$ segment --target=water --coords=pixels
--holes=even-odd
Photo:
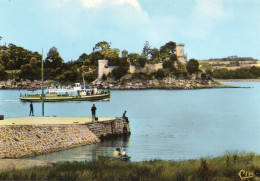
[[[111,153],[115,147],[119,146],[126,150],[132,161],[137,161],[154,159],[177,160],[198,159],[202,157],[214,157],[222,155],[228,152],[253,152],[260,153],[260,146],[259,142],[260,132],[260,113],[259,109],[260,105],[260,82],[229,82],[228,84],[239,86],[248,86],[254,88],[224,89],[179,90],[145,90],[123,91],[112,91],[111,100],[95,102],[97,109],[97,116],[102,117],[113,117],[122,116],[125,109],[130,120],[130,124],[132,133],[129,139],[108,140],[102,143],[95,144],[53,153],[35,157],[34,159],[51,160],[55,161],[68,160],[85,160],[96,154],[104,154]],[[61,116],[74,117],[91,116],[91,107],[94,102],[69,102],[65,103],[45,103],[45,116]],[[18,99],[20,92],[17,90],[0,90],[0,114],[4,114],[7,117],[21,117],[28,116],[29,112],[29,103],[21,103]],[[41,103],[34,103],[35,116],[41,116]]]

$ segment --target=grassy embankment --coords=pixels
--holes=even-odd
[[[249,176],[251,180],[258,180],[260,172],[260,155],[255,154],[229,154],[224,156],[211,159],[207,158],[199,160],[179,161],[165,161],[159,160],[136,162],[126,162],[112,161],[102,157],[96,160],[87,162],[63,162],[57,163],[52,167],[33,168],[25,170],[16,170],[4,171],[0,173],[0,180],[79,180],[242,180],[238,174],[242,169],[245,171],[240,173],[244,178]]]

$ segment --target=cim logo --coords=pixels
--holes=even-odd
[[[242,180],[245,179],[253,178],[254,176],[254,172],[249,171],[249,172],[246,171],[242,169],[238,174],[238,175]]]

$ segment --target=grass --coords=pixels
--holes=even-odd
[[[246,180],[255,180],[260,179],[258,174],[260,173],[260,155],[252,153],[250,154],[228,154],[221,157],[213,158],[205,158],[200,160],[178,161],[167,161],[157,160],[137,162],[128,162],[112,161],[102,157],[92,161],[80,162],[59,162],[50,167],[34,168],[26,170],[13,170],[2,172],[0,174],[0,180],[174,180],[178,181],[187,180],[193,181],[220,180],[241,180],[238,174],[242,169],[247,172],[253,173],[254,177]]]

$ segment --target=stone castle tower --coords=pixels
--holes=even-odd
[[[186,61],[186,56],[184,54],[184,44],[180,43],[176,45],[176,53],[178,61],[182,63],[182,64],[186,64],[187,60]]]
[[[112,72],[112,70],[116,67],[114,66],[108,66],[108,60],[98,60],[98,79],[101,79],[103,75],[107,75]]]
[[[108,66],[108,60],[99,60],[98,63],[98,79],[101,79],[104,73],[105,73],[105,69],[107,68],[104,68]]]

